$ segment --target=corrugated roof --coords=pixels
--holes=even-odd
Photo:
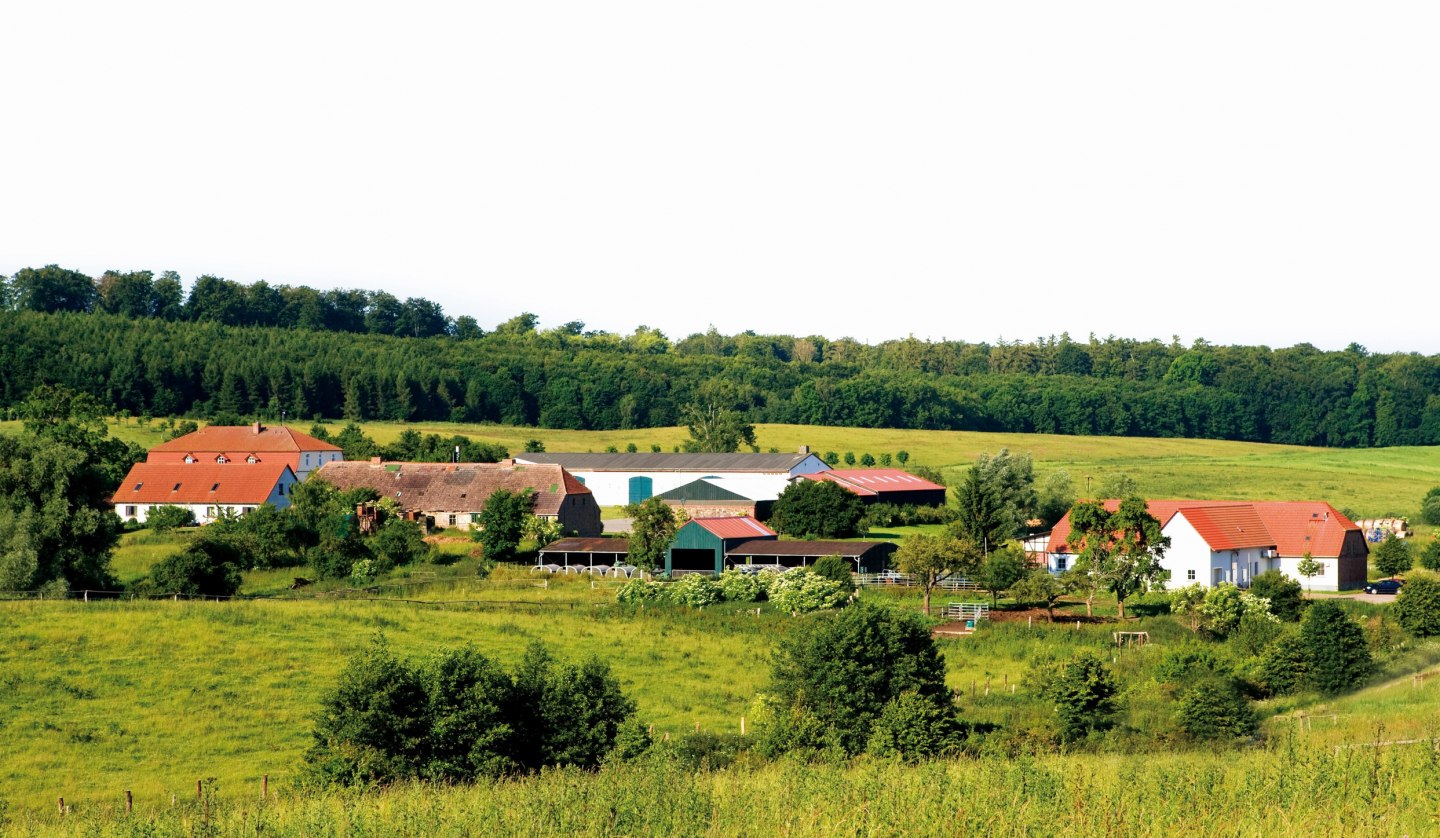
[[[663,500],[686,501],[730,501],[753,502],[753,500],[726,488],[718,483],[700,478],[691,482],[667,491],[658,495]]]
[[[750,515],[713,518],[696,518],[691,521],[721,539],[748,538],[753,539],[762,536],[776,537],[777,533]]]
[[[637,453],[528,453],[517,455],[514,459],[518,462],[556,464],[573,471],[610,471],[633,472],[680,471],[786,473],[813,454],[788,453]]]
[[[804,479],[835,482],[862,496],[874,496],[893,491],[944,491],[945,487],[898,469],[881,469],[833,469],[823,472],[801,475]]]
[[[498,490],[521,492],[528,489],[534,493],[534,515],[557,515],[565,496],[573,494],[590,494],[590,490],[557,465],[453,464],[339,461],[326,464],[313,475],[343,489],[370,487],[381,495],[396,498],[403,509],[430,512],[475,512],[482,509],[486,498]]]
[[[260,426],[259,432],[253,426],[209,426],[152,447],[151,451],[190,453],[252,452],[341,451],[340,447],[286,427]]]
[[[859,558],[877,549],[886,550],[895,546],[892,542],[840,541],[798,541],[756,540],[743,543],[727,551],[726,556],[814,556],[837,555],[848,558]]]
[[[551,553],[598,553],[607,554],[618,553],[622,554],[628,553],[629,545],[629,539],[623,538],[589,538],[573,537],[558,540],[539,550],[540,554]]]
[[[1274,546],[1282,556],[1300,556],[1309,551],[1316,557],[1339,557],[1347,534],[1360,528],[1325,501],[1247,501],[1157,500],[1146,502],[1150,513],[1164,525],[1177,513],[1184,509],[1187,518],[1215,549],[1238,549],[1242,547]],[[1074,552],[1067,543],[1070,533],[1069,512],[1051,531],[1049,546],[1050,552]],[[1106,500],[1105,506],[1110,512],[1118,508],[1118,500]],[[1268,540],[1260,541],[1255,529],[1258,525],[1268,536]],[[1243,533],[1234,531],[1236,527],[1250,530]],[[1228,534],[1223,531],[1227,525],[1232,528]]]
[[[111,500],[116,504],[196,504],[259,505],[267,500],[289,467],[283,463],[174,464],[145,462],[133,465]]]

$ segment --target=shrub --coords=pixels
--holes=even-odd
[[[1373,664],[1361,627],[1334,602],[1322,601],[1312,605],[1301,622],[1300,636],[1308,668],[1307,683],[1323,693],[1333,694],[1357,685],[1372,674]]]
[[[189,508],[172,505],[164,505],[151,508],[148,513],[146,523],[152,530],[158,533],[166,533],[180,527],[191,526],[195,524],[195,516]]]
[[[479,528],[472,530],[472,537],[483,545],[485,559],[498,562],[514,560],[529,517],[532,513],[533,499],[528,491],[515,493],[501,488],[487,497],[479,516]]]
[[[1440,580],[1427,575],[1416,575],[1409,578],[1397,597],[1392,608],[1393,614],[1404,629],[1414,635],[1424,637],[1440,634]]]
[[[1094,654],[1086,653],[1070,660],[1037,672],[1040,695],[1054,703],[1057,731],[1064,742],[1076,742],[1092,733],[1109,729],[1116,709],[1113,697],[1117,691],[1116,682],[1108,667]]]
[[[1392,577],[1409,570],[1413,565],[1413,560],[1409,543],[1400,538],[1392,531],[1373,552],[1373,560],[1375,568],[1381,573],[1387,576]]]
[[[923,620],[916,614],[862,604],[804,624],[781,639],[774,655],[769,692],[778,710],[777,716],[765,729],[771,751],[834,745],[853,755],[864,749],[886,704],[906,692],[937,702],[948,701],[944,663]],[[805,576],[834,585],[807,573],[786,576]]]
[[[1419,563],[1423,568],[1434,571],[1440,571],[1440,538],[1436,538],[1427,543],[1420,553],[1419,559]]]
[[[1422,502],[1421,513],[1420,517],[1424,523],[1431,525],[1440,525],[1440,485],[1428,491]]]
[[[839,583],[804,570],[797,570],[780,575],[772,584],[767,596],[780,610],[794,613],[803,613],[842,606],[849,594]]]
[[[777,531],[797,537],[842,538],[853,536],[864,516],[864,505],[858,496],[836,483],[827,481],[797,480],[784,490],[775,502],[770,523]]]
[[[1230,643],[1241,654],[1247,657],[1259,657],[1283,632],[1283,626],[1269,615],[1255,614],[1246,614],[1241,619],[1239,626],[1230,636]]]
[[[1262,685],[1271,695],[1284,695],[1294,693],[1304,687],[1308,679],[1309,662],[1304,643],[1297,632],[1284,634],[1266,648],[1259,659],[1258,670]]]
[[[810,569],[814,574],[839,583],[845,590],[847,594],[855,590],[852,574],[852,567],[849,562],[837,555],[827,555],[819,558]]]
[[[426,559],[436,551],[433,546],[425,542],[422,527],[416,522],[390,517],[369,541],[369,548],[379,557],[387,561],[393,566],[405,565]]]
[[[239,591],[242,581],[239,554],[226,542],[213,539],[199,539],[151,568],[150,578],[156,593],[213,596],[230,596]]]
[[[686,574],[677,581],[670,584],[666,596],[672,603],[692,607],[701,607],[717,603],[722,600],[722,590],[718,582],[700,574]]]
[[[423,761],[423,747],[429,731],[428,697],[416,669],[394,657],[382,640],[378,640],[351,659],[341,672],[336,687],[324,697],[313,735],[314,744],[305,756],[310,775],[324,784],[372,784],[418,777]]]
[[[1250,592],[1254,596],[1269,600],[1269,612],[1282,620],[1290,622],[1298,621],[1303,613],[1305,603],[1301,585],[1278,570],[1269,570],[1254,577],[1251,583]]]
[[[963,730],[954,706],[947,698],[907,691],[887,702],[876,721],[867,746],[867,752],[884,757],[894,756],[912,761],[942,755],[956,751],[961,746]]]
[[[1250,704],[1231,679],[1208,679],[1197,684],[1184,693],[1178,702],[1176,710],[1180,727],[1192,737],[1198,739],[1219,739],[1254,735],[1258,727],[1258,717]]]
[[[636,604],[648,602],[656,602],[665,598],[665,584],[645,579],[641,577],[635,577],[623,584],[617,591],[617,602],[628,604]]]
[[[1223,583],[1208,590],[1202,603],[1195,608],[1203,616],[1205,628],[1219,637],[1227,637],[1238,628],[1244,615],[1254,615],[1274,619],[1270,611],[1269,601],[1228,583]]]
[[[744,572],[734,569],[728,569],[721,574],[718,581],[724,600],[732,602],[756,602],[765,598],[768,585],[767,579],[777,575],[769,572],[751,573]]]

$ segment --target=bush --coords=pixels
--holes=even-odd
[[[916,614],[862,604],[804,624],[781,639],[774,654],[769,693],[777,710],[776,717],[764,726],[768,752],[835,747],[853,755],[864,749],[872,735],[874,725],[888,703],[907,692],[929,701],[947,702],[950,694],[945,684],[945,665],[924,621]],[[808,577],[834,585],[811,574],[786,574]]]
[[[867,751],[878,756],[915,760],[949,754],[959,749],[963,738],[963,730],[954,706],[947,698],[910,692],[905,692],[886,703],[877,720],[867,746]]]
[[[855,590],[852,572],[852,567],[849,562],[837,555],[827,555],[819,558],[810,568],[811,572],[817,575],[831,580],[841,584],[847,594]]]
[[[785,534],[799,537],[830,538],[844,538],[856,535],[864,514],[864,505],[858,496],[836,483],[827,481],[797,480],[781,493],[774,504],[770,524],[776,530]]]
[[[1208,590],[1202,603],[1195,608],[1203,616],[1205,628],[1217,636],[1227,637],[1240,626],[1243,616],[1252,615],[1273,619],[1269,601],[1228,583],[1223,583]]]
[[[1085,653],[1069,661],[1040,670],[1037,674],[1040,695],[1054,703],[1057,730],[1063,742],[1076,742],[1095,732],[1106,730],[1111,726],[1116,707],[1113,699],[1118,689],[1113,675],[1098,657],[1090,653]]]
[[[1334,602],[1322,601],[1313,604],[1302,619],[1300,636],[1308,668],[1307,683],[1323,693],[1332,694],[1354,687],[1370,676],[1373,671],[1373,663],[1361,627]]]
[[[1420,519],[1425,523],[1434,526],[1440,526],[1440,485],[1428,491],[1422,502]]]
[[[1184,693],[1177,704],[1176,710],[1180,727],[1194,739],[1220,739],[1254,735],[1258,727],[1258,717],[1248,701],[1231,679],[1209,679],[1199,683]]]
[[[770,582],[777,574],[769,572],[749,573],[732,568],[723,572],[719,578],[719,583],[724,600],[732,602],[756,602],[764,599]]]
[[[1416,575],[1409,578],[1397,597],[1392,608],[1393,614],[1404,629],[1414,635],[1421,637],[1440,635],[1440,580],[1430,576]]]
[[[195,516],[189,508],[171,505],[151,507],[147,515],[146,525],[157,533],[166,533],[181,527],[191,526],[195,524]]]
[[[1284,632],[1283,626],[1269,615],[1253,614],[1246,614],[1242,618],[1236,631],[1231,634],[1230,643],[1242,655],[1248,657],[1258,657]]]
[[[1427,543],[1420,553],[1419,559],[1419,563],[1423,568],[1434,571],[1440,571],[1440,538],[1436,538]]]
[[[1251,583],[1250,592],[1254,596],[1269,600],[1269,611],[1278,618],[1288,622],[1294,622],[1299,620],[1304,610],[1305,604],[1301,585],[1278,570],[1269,570],[1254,577]]]
[[[369,542],[370,549],[379,557],[387,561],[393,566],[405,565],[428,558],[436,551],[434,547],[424,541],[424,533],[419,523],[391,516],[379,529]]]
[[[1399,537],[1392,531],[1373,552],[1373,562],[1376,569],[1385,576],[1392,577],[1409,570],[1413,565],[1413,560],[1409,543]]]
[[[692,607],[702,607],[720,602],[722,598],[722,591],[719,583],[700,574],[686,574],[677,581],[670,584],[666,594],[668,599],[675,604]]]
[[[612,752],[635,708],[605,664],[593,659],[578,666],[557,666],[543,647],[533,644],[512,676],[472,648],[444,651],[419,666],[395,658],[380,639],[347,663],[334,690],[325,696],[313,735],[315,743],[305,756],[309,777],[323,784],[376,784],[415,779],[457,782],[562,764],[594,769]],[[630,729],[626,747],[634,750],[636,734]]]
[[[1308,680],[1309,659],[1303,642],[1297,632],[1284,634],[1265,649],[1259,660],[1258,671],[1262,685],[1271,695],[1287,695],[1298,691],[1304,687]]]
[[[211,596],[231,596],[239,591],[242,581],[239,554],[226,542],[213,539],[198,539],[181,551],[157,563],[150,571],[151,584],[157,593]]]
[[[641,577],[635,577],[623,584],[617,591],[617,602],[627,604],[651,603],[663,600],[665,596],[665,584],[645,579]]]
[[[780,610],[793,613],[805,613],[822,609],[839,607],[844,603],[849,594],[839,583],[804,570],[795,570],[780,575],[772,584],[767,596]]]

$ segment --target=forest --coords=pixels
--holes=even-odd
[[[327,290],[199,276],[188,288],[174,272],[108,272],[97,278],[53,265],[20,270],[0,284],[0,410],[11,411],[39,384],[63,385],[93,395],[122,414],[230,419],[279,417],[492,422],[589,431],[678,425],[686,408],[702,404],[742,412],[749,421],[859,427],[1222,439],[1342,447],[1440,444],[1440,358],[1411,354],[1378,354],[1354,344],[1341,351],[1323,351],[1306,344],[1281,349],[1094,336],[987,342],[895,340],[870,345],[841,337],[700,333],[673,340],[660,329],[641,325],[628,335],[589,330],[579,321],[543,329],[534,314],[522,313],[486,331],[472,316],[450,317],[433,301],[362,290]]]

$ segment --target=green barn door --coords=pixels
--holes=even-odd
[[[628,482],[629,496],[629,503],[633,504],[642,502],[650,498],[653,494],[653,479],[647,476],[636,476],[629,478]]]

